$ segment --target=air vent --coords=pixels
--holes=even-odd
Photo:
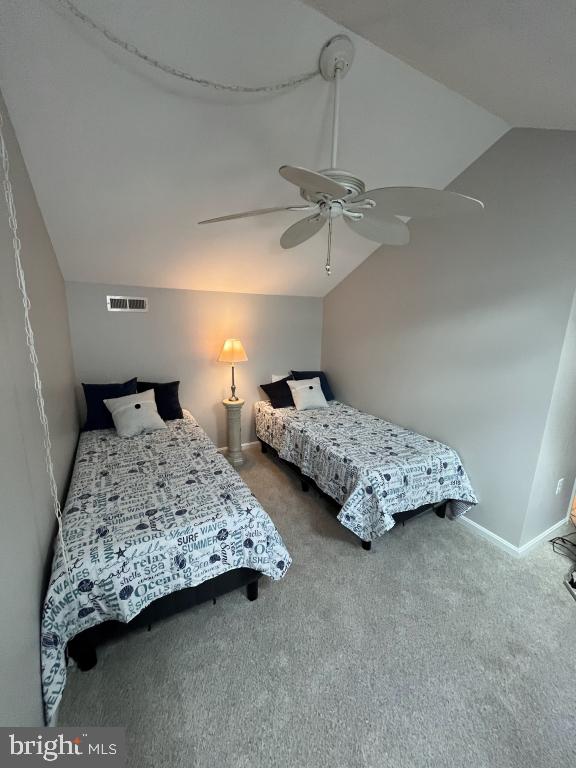
[[[143,297],[113,296],[107,296],[107,305],[108,311],[129,312],[148,312],[148,299]]]

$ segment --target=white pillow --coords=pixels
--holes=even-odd
[[[129,437],[166,428],[166,423],[159,417],[155,400],[154,390],[150,389],[144,392],[117,398],[103,400],[111,414],[118,434],[122,437]]]
[[[323,408],[329,407],[322,390],[319,377],[305,380],[292,380],[286,381],[289,387],[297,410],[303,410]]]

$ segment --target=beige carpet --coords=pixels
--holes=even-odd
[[[87,674],[72,669],[60,714],[60,725],[125,725],[128,731],[129,766],[268,768],[573,768],[576,763],[576,604],[561,582],[569,564],[545,543],[523,560],[513,559],[456,522],[443,521],[429,514],[397,527],[366,553],[329,512],[330,503],[314,492],[302,495],[296,475],[254,446],[242,474],[280,530],[295,561],[284,582],[261,581],[260,600],[250,604],[239,591],[154,626],[151,632],[138,631],[101,649],[98,666]]]

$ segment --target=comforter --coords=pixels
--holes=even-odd
[[[282,579],[292,561],[275,526],[244,482],[220,453],[191,415],[185,413],[185,418],[168,422],[168,429],[129,439],[120,438],[113,429],[86,432],[81,435],[68,498],[64,509],[62,530],[68,562],[66,567],[59,539],[56,543],[51,577],[43,609],[41,644],[42,678],[46,723],[53,724],[66,680],[66,642],[82,631],[107,620],[129,621],[152,601],[186,587],[192,587],[234,568],[251,568],[275,580]]]
[[[478,501],[458,455],[453,449],[437,441],[358,410],[337,401],[331,401],[328,408],[298,411],[294,407],[274,409],[269,402],[262,401],[255,404],[257,437],[276,449],[280,457],[298,466],[303,474],[314,480],[318,487],[342,505],[337,519],[365,542],[383,534],[395,525],[394,514],[441,502],[447,502],[446,513],[449,518],[459,517]]]

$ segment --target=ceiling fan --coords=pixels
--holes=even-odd
[[[331,168],[317,172],[296,166],[283,165],[279,170],[280,176],[300,188],[300,195],[308,204],[265,208],[231,214],[202,221],[198,224],[208,224],[284,211],[305,212],[309,215],[293,224],[281,235],[280,246],[285,249],[296,247],[310,238],[328,224],[328,244],[325,268],[327,275],[331,273],[332,228],[334,219],[341,218],[354,232],[376,243],[401,246],[409,243],[410,233],[407,224],[400,218],[454,216],[483,209],[485,205],[477,199],[461,194],[433,188],[415,187],[387,187],[367,190],[363,181],[350,173],[337,167],[340,97],[340,82],[350,69],[354,55],[353,43],[346,35],[338,35],[330,40],[321,51],[319,64],[322,77],[334,83],[331,159]]]

